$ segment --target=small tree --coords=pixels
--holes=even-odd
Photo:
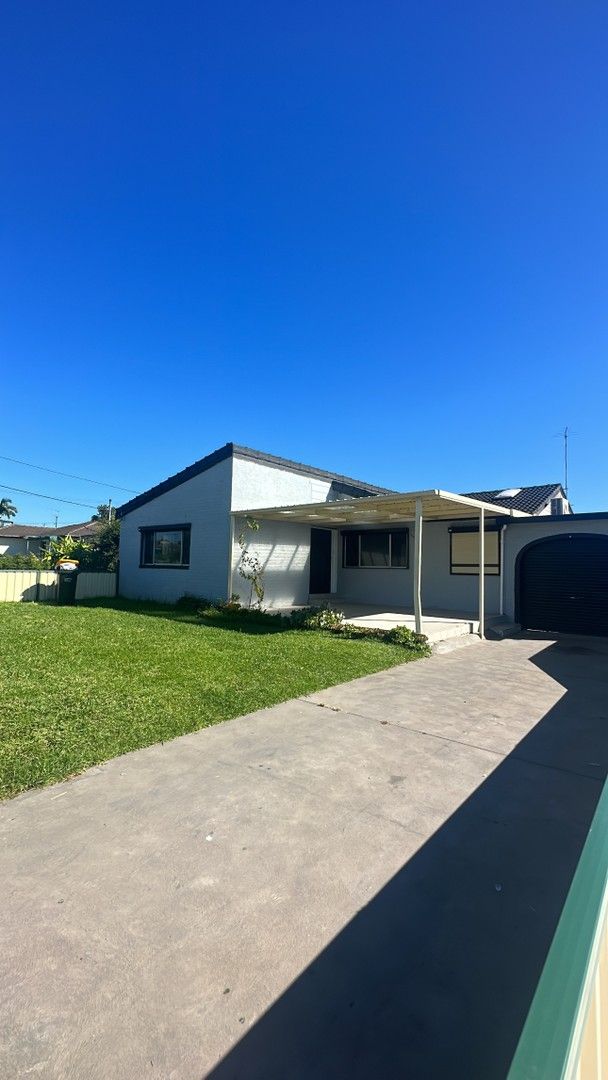
[[[106,522],[110,520],[110,508],[109,504],[98,504],[96,513],[91,516],[91,521],[99,521]]]
[[[265,591],[263,581],[264,568],[259,558],[248,550],[247,539],[245,528],[256,533],[260,527],[259,522],[247,517],[245,527],[238,537],[238,541],[241,553],[238,572],[250,585],[249,607],[251,607],[254,593],[256,597],[256,607],[261,609]]]
[[[58,537],[50,541],[48,549],[40,556],[44,565],[49,568],[54,568],[60,559],[75,559],[81,564],[81,568],[88,568],[94,561],[94,549],[92,545],[84,540],[76,539],[68,535],[62,537]]]
[[[118,564],[119,553],[120,521],[114,517],[112,520],[104,520],[95,534],[94,545],[98,553],[100,562],[105,570],[112,571],[116,571]]]
[[[16,507],[9,498],[0,498],[0,521],[10,522],[11,519],[15,517],[18,511]]]

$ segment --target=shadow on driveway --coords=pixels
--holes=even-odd
[[[484,782],[298,978],[210,1074],[213,1080],[323,1080],[327,1078],[382,1078],[487,1080],[505,1078],[606,777],[608,716],[608,644],[592,639],[564,639],[538,653],[530,660],[565,688],[566,693]]]

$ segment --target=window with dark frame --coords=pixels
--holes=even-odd
[[[140,566],[150,568],[188,568],[190,561],[190,544],[191,526],[187,524],[146,527],[140,530],[141,534]]]
[[[351,531],[342,533],[343,549],[342,564],[344,568],[409,568],[409,530],[379,530]]]

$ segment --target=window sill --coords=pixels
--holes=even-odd
[[[146,564],[140,563],[139,566],[140,569],[174,570],[185,570],[190,569],[190,564]]]
[[[408,566],[346,566],[342,565],[342,570],[382,570],[386,571],[397,570],[410,570],[409,564]]]

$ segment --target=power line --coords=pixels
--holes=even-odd
[[[7,456],[0,455],[0,460],[3,460],[19,464],[65,477],[82,481],[94,484],[115,490],[119,490],[134,494],[139,494],[134,489],[130,489],[117,485],[90,479],[74,474],[70,474],[47,467],[37,465]]]
[[[84,507],[97,510],[97,507],[90,504],[86,504],[76,501],[54,496],[50,496],[43,494],[5,484],[0,481],[0,488],[12,492],[17,492],[45,499],[56,502],[61,502],[77,506]]]

